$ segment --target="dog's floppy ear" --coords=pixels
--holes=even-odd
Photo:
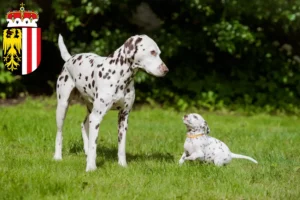
[[[205,134],[209,134],[210,133],[210,129],[206,121],[204,121],[205,130]]]
[[[134,59],[134,55],[135,55],[138,49],[137,44],[141,42],[143,38],[136,35],[137,36],[133,36],[126,40],[126,42],[124,44],[124,48],[123,50],[127,59]]]

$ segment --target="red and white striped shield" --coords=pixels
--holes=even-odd
[[[15,72],[13,73],[25,75],[31,73],[37,69],[41,61],[41,28],[31,28],[14,28],[4,29],[3,34],[4,32],[3,39],[3,59],[5,67],[10,71]]]
[[[41,28],[22,28],[22,75],[30,74],[32,72],[36,70],[40,63],[41,59]]]

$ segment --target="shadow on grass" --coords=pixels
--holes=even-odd
[[[140,161],[152,160],[168,162],[174,162],[174,157],[172,154],[168,153],[153,152],[149,153],[140,153],[134,154],[126,152],[126,156],[127,162]],[[118,149],[115,147],[109,147],[99,144],[97,146],[97,156],[101,156],[104,160],[112,160],[117,161],[118,159]],[[74,154],[80,154],[84,153],[83,149],[83,145],[82,141],[72,141],[69,146],[69,153]],[[104,164],[100,162],[96,164]]]

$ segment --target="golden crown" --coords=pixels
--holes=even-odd
[[[39,18],[39,14],[33,11],[25,10],[25,7],[24,9],[25,4],[21,3],[20,6],[20,10],[9,11],[6,16],[6,19],[8,23],[7,27],[37,27],[37,22]]]

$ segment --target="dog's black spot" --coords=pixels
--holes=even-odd
[[[93,88],[95,84],[95,80],[93,80],[92,82],[92,86]]]
[[[120,75],[123,75],[123,71],[124,73],[123,68],[120,72]]]
[[[130,91],[129,87],[127,90],[127,93],[131,92]]]
[[[102,68],[102,71],[104,71],[104,68]]]
[[[122,86],[121,84],[120,89],[123,90],[123,85]]]
[[[122,108],[119,106],[116,108],[119,110]]]
[[[58,95],[59,99],[61,98],[60,94]]]
[[[96,92],[98,89],[98,87],[96,87]]]
[[[123,57],[124,56],[121,56],[120,61],[121,66],[122,66],[124,62]]]
[[[116,71],[115,70],[111,73],[114,74],[115,74]]]
[[[95,129],[98,129],[100,124],[99,122],[95,127]]]
[[[111,83],[110,87],[114,86],[112,85]]]
[[[104,103],[104,99],[102,98],[100,98],[100,100],[103,104]]]
[[[85,80],[88,81],[88,76],[87,77],[86,75]]]
[[[111,77],[109,75],[107,79],[110,79]]]
[[[110,60],[109,64],[115,63],[114,62],[113,58],[112,60]]]
[[[57,88],[59,88],[59,84],[57,84]]]
[[[77,59],[77,60],[81,60],[82,56],[81,54]]]
[[[133,54],[132,58],[134,59],[135,56],[138,50],[137,46]]]
[[[142,38],[141,37],[137,37],[139,38],[135,41],[135,45],[136,45],[142,41]]]
[[[121,132],[119,132],[118,139],[119,144],[120,143],[122,139],[123,133]]]
[[[96,93],[96,98],[98,98],[98,93]]]
[[[120,86],[117,86],[115,92],[115,94],[117,94],[119,87]]]
[[[109,69],[108,71],[110,74],[111,70],[111,69]]]
[[[106,79],[108,77],[109,73],[106,73],[103,77],[103,79]]]
[[[65,76],[60,76],[59,81],[61,81],[64,77]]]
[[[198,117],[194,115],[192,116],[196,119],[198,119]]]
[[[73,60],[73,66],[75,64],[77,60],[75,60],[77,59]]]
[[[93,78],[94,74],[94,70],[91,75],[91,78]]]
[[[90,90],[91,88],[91,84],[89,82],[88,86]]]
[[[130,46],[131,45],[132,45],[133,38],[132,37],[130,38],[125,42],[124,47],[126,48]]]
[[[102,77],[102,73],[103,72],[99,71],[99,74],[98,74],[100,78]]]
[[[64,81],[66,82],[68,79],[68,75],[66,75]]]

